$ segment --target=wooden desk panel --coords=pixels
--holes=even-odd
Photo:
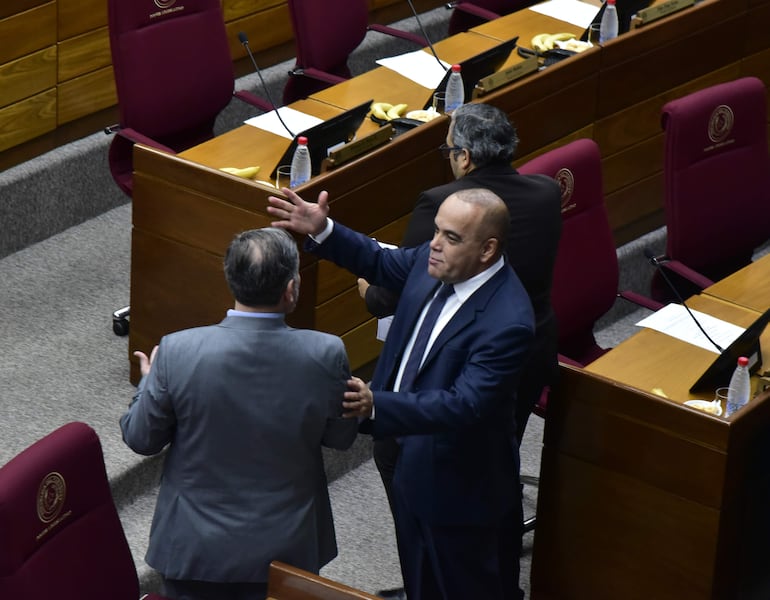
[[[638,600],[656,599],[723,600],[767,598],[770,581],[764,562],[770,548],[770,520],[765,516],[770,486],[764,458],[770,448],[770,400],[764,394],[727,421],[579,369],[563,366],[560,382],[549,399],[540,480],[532,574],[532,597],[536,599],[580,600],[584,598]]]
[[[766,255],[704,290],[703,294],[738,304],[761,313],[770,308],[770,255]]]

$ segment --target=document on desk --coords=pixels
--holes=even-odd
[[[548,1],[537,4],[527,9],[583,28],[588,27],[596,16],[600,7],[595,6],[579,0],[548,0]]]
[[[381,59],[375,61],[380,65],[392,70],[422,86],[428,89],[436,89],[451,65],[443,61],[444,68],[442,69],[435,57],[430,53],[423,50],[419,50],[400,55]]]
[[[322,122],[324,120],[284,106],[277,109],[286,126],[281,123],[275,111],[271,111],[246,120],[245,124],[250,125],[291,140],[294,137],[287,131],[287,127],[296,134],[306,130]]]
[[[707,339],[689,314],[684,306],[675,303],[671,303],[637,323],[636,325],[653,329],[715,353],[720,354],[711,342]],[[693,314],[714,341],[723,348],[727,348],[745,329],[721,320],[707,314],[692,310]]]

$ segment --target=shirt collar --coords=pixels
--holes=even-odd
[[[241,311],[233,309],[229,309],[227,312],[227,317],[239,317],[254,318],[277,319],[281,319],[285,317],[285,313],[275,312],[257,312]]]
[[[454,291],[461,303],[468,299],[471,295],[498,272],[506,264],[502,255],[495,263],[480,273],[465,281],[454,284]]]

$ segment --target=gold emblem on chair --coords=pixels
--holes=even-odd
[[[734,120],[734,115],[732,109],[725,105],[720,105],[715,108],[710,118],[708,128],[708,136],[711,141],[716,144],[723,142],[729,136],[732,131]]]
[[[563,213],[575,207],[575,203],[570,203],[574,189],[574,175],[568,168],[561,168],[556,174],[554,178],[560,187],[561,193],[561,212]]]
[[[40,520],[44,523],[49,523],[58,517],[63,507],[66,496],[66,483],[62,475],[57,472],[52,472],[44,477],[39,487],[37,497],[37,513]]]
[[[165,9],[169,8],[175,4],[176,0],[154,0],[155,5],[159,8],[161,9]]]

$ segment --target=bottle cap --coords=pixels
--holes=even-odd
[[[607,0],[607,4],[610,5],[614,5],[616,4],[616,0]]]
[[[744,367],[748,366],[749,360],[747,357],[742,356],[738,358],[738,365]]]
[[[299,145],[307,145],[308,141],[306,137],[304,136],[299,136],[297,139],[298,146]]]
[[[461,71],[461,65],[459,64],[454,64],[451,66],[451,70],[456,73]],[[613,1],[614,3],[614,0]]]

